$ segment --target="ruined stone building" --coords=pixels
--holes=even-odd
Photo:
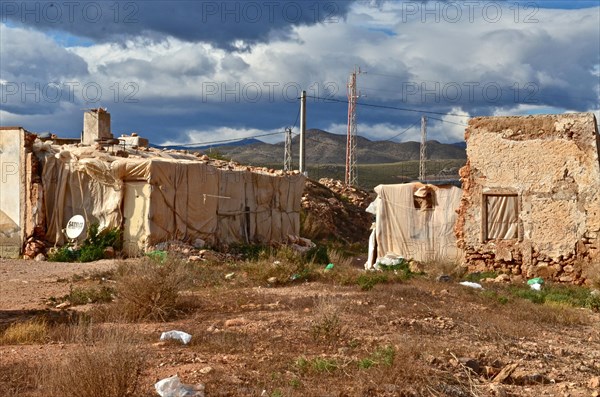
[[[540,276],[564,282],[581,282],[588,263],[600,260],[600,164],[599,155],[600,139],[594,114],[563,114],[510,117],[481,117],[471,119],[465,134],[468,162],[460,172],[463,188],[463,195],[455,228],[457,243],[464,252],[464,261],[471,271],[493,270],[521,274],[525,277]]]
[[[174,240],[192,243],[199,239],[208,244],[286,242],[299,236],[301,200],[305,177],[297,172],[287,172],[247,167],[225,161],[213,160],[199,154],[173,150],[164,150],[147,147],[147,141],[136,134],[114,138],[110,130],[110,114],[101,108],[85,112],[82,140],[75,144],[59,144],[55,137],[45,139],[20,127],[0,127],[0,257],[34,256],[44,250],[46,244],[61,245],[66,242],[65,227],[71,216],[82,215],[88,224],[97,223],[101,227],[122,228],[126,254],[135,255],[161,242]]]

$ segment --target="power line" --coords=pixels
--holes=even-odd
[[[251,136],[239,138],[235,138],[222,140],[211,141],[195,143],[191,143],[175,145],[168,145],[163,147],[179,146],[184,147],[200,146],[205,145],[209,145],[218,143],[222,143],[240,141],[248,139],[253,139],[261,137],[270,136],[279,134],[283,134],[285,132],[276,132],[272,133],[268,133]]]
[[[393,142],[392,140],[396,138],[401,135],[402,135],[407,132],[417,124],[419,122],[416,122],[412,124],[411,125],[401,132],[392,137],[382,141],[380,142],[384,142],[388,141]]]
[[[431,114],[435,114],[444,116],[465,117],[469,117],[463,114],[447,113],[441,112],[429,111],[417,109],[398,107],[383,105],[379,105],[360,102],[357,102],[357,105],[360,105],[368,107],[387,109],[392,110],[396,110],[410,112]],[[348,104],[348,100],[343,100],[332,98],[326,98],[315,96],[306,96],[310,98],[326,101],[336,102]]]

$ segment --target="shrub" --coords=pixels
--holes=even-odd
[[[89,262],[99,260],[104,258],[104,250],[108,247],[112,247],[119,251],[122,247],[122,241],[121,230],[118,228],[106,228],[100,231],[98,223],[94,223],[89,226],[87,233],[87,237],[84,241],[79,249],[76,249],[72,246],[68,244],[49,254],[48,261],[65,262],[72,262],[76,261],[83,262]]]
[[[116,293],[117,299],[116,303],[117,313],[125,319],[130,321],[153,320],[165,321],[177,313],[182,307],[182,300],[179,293],[191,282],[192,275],[186,263],[182,261],[170,259],[162,264],[147,258],[140,263],[136,264],[121,264],[118,269],[116,280]]]

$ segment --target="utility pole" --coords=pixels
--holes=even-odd
[[[286,128],[284,157],[283,170],[286,171],[291,171],[292,169],[292,130],[290,127]]]
[[[299,161],[299,169],[300,173],[306,175],[305,163],[306,159],[305,146],[306,122],[306,91],[302,91],[301,97],[300,110],[300,138]]]
[[[420,155],[419,178],[420,181],[423,182],[425,181],[426,169],[425,165],[426,155],[427,130],[427,120],[425,116],[422,116],[421,121],[421,138]]]
[[[357,75],[361,73],[360,67],[356,67],[350,75],[347,86],[348,94],[348,117],[347,134],[346,157],[345,182],[346,185],[357,185],[356,148],[357,127],[356,114],[356,104],[357,100],[360,95],[357,91]]]

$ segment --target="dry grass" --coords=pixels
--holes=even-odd
[[[54,397],[72,396],[77,397],[132,397],[137,395],[140,377],[144,363],[144,357],[137,345],[132,343],[128,334],[114,330],[110,332],[106,332],[94,345],[83,344],[60,361],[51,363],[45,368],[44,381],[41,386],[47,396]]]
[[[150,259],[146,259],[138,264],[121,264],[117,270],[116,299],[115,304],[112,308],[113,314],[127,321],[143,321],[147,320],[166,321],[185,309],[184,298],[179,294],[191,285],[193,278],[193,273],[187,264],[179,260],[169,259],[163,264]]]
[[[32,392],[38,387],[41,371],[37,364],[33,364],[23,361],[18,361],[0,365],[0,390],[3,397],[21,397]]]
[[[31,344],[43,343],[48,338],[48,325],[44,320],[34,319],[28,321],[11,324],[4,332],[0,338],[0,345],[8,345]]]
[[[341,303],[337,300],[333,298],[326,298],[320,297],[314,308],[314,317],[311,326],[311,333],[314,341],[323,341],[329,343],[335,343],[340,341],[344,335],[345,328],[342,321],[340,314],[343,310]]]

